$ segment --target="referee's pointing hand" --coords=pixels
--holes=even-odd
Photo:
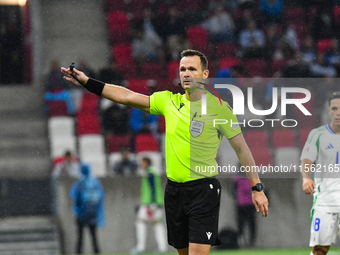
[[[73,83],[78,86],[83,86],[88,80],[89,79],[84,73],[80,71],[75,68],[74,67],[72,71],[71,72],[70,68],[65,69],[67,68],[62,67],[61,69],[62,73],[66,76],[63,77],[64,79]]]
[[[257,212],[261,211],[262,213],[262,217],[266,217],[268,214],[268,200],[264,193],[263,192],[253,191],[252,193],[252,197],[253,203]]]

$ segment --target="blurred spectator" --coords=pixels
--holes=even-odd
[[[174,60],[179,60],[180,58],[180,53],[184,50],[190,48],[190,43],[186,37],[185,35],[171,35],[170,37],[169,35],[167,42],[168,54],[170,55],[169,59]]]
[[[335,77],[337,76],[337,72],[335,68],[334,67],[327,64],[326,62],[325,55],[322,53],[318,53],[316,57],[316,61],[312,63],[311,62],[311,67],[310,67],[312,75],[315,77]]]
[[[117,65],[114,59],[111,59],[106,67],[102,68],[99,72],[99,80],[101,80],[105,81],[110,84],[121,85],[122,85],[123,80],[123,76],[122,75],[117,68]]]
[[[316,50],[314,41],[312,37],[311,36],[307,36],[304,40],[304,43],[301,49],[301,50],[303,57],[303,61],[308,64],[309,64],[315,61],[316,57]]]
[[[157,169],[153,168],[151,165],[151,161],[148,157],[143,157],[140,164],[142,170],[143,170],[141,182],[141,204],[137,212],[136,223],[135,221],[136,229],[136,234],[137,244],[135,248],[130,252],[133,254],[137,254],[144,253],[146,248],[147,230],[147,224],[152,222],[158,247],[158,253],[167,253],[167,245],[165,229],[163,222],[163,190],[160,177]]]
[[[117,175],[115,174],[129,176],[135,174],[137,170],[138,166],[135,160],[132,159],[130,155],[131,155],[129,149],[125,146],[120,147],[121,159],[113,165],[113,175]]]
[[[311,76],[311,73],[309,67],[306,63],[303,62],[303,56],[301,52],[300,51],[296,51],[294,55],[294,58],[290,60],[283,72],[283,77],[286,78],[306,78]]]
[[[336,24],[335,21],[333,13],[333,7],[334,6],[331,5],[327,6],[323,6],[322,8],[318,8],[314,21],[312,25],[312,35],[315,41],[317,41],[321,39],[332,38],[336,35],[338,34],[337,31],[335,24]]]
[[[287,28],[284,33],[283,38],[284,40],[288,45],[290,47],[295,51],[299,50],[300,46],[299,44],[299,40],[297,34],[295,30],[295,26],[293,24],[289,24]]]
[[[216,6],[214,14],[204,23],[204,27],[208,30],[209,34],[209,39],[213,42],[227,42],[234,41],[234,34],[235,26],[233,18],[230,14],[223,9],[223,5],[220,4]]]
[[[105,136],[112,135],[126,135],[130,133],[129,116],[129,110],[127,106],[115,103],[114,103],[103,112],[102,121],[102,129],[103,133]]]
[[[139,109],[135,108],[133,108],[130,115],[130,126],[132,130],[135,134],[140,133],[151,133],[157,136],[158,132],[158,118],[156,115],[147,113]]]
[[[164,53],[161,47],[163,44],[161,39],[153,33],[146,32],[145,33],[143,29],[139,28],[136,32],[132,44],[132,55],[137,65],[139,76],[141,76],[141,67],[144,62],[149,62],[164,61]]]
[[[247,24],[247,28],[241,31],[239,40],[239,44],[241,45],[243,53],[243,57],[246,58],[259,58],[263,57],[263,51],[265,44],[265,38],[264,34],[261,30],[256,27],[256,22],[253,20]]]
[[[79,162],[77,157],[72,155],[71,151],[66,151],[64,155],[64,156],[61,157],[54,160],[54,163],[52,172],[52,176],[53,178],[57,178],[65,176],[73,177],[74,178],[78,178],[80,173],[79,172],[79,166],[80,168]]]
[[[81,175],[78,181],[75,182],[72,186],[69,194],[73,201],[73,212],[76,217],[76,221],[78,229],[77,232],[77,238],[76,253],[81,255],[83,246],[83,237],[84,227],[89,227],[92,239],[93,251],[96,255],[100,253],[100,251],[96,233],[97,227],[102,227],[105,225],[104,206],[104,192],[101,184],[99,180],[91,175],[90,165],[83,163],[81,166]]]
[[[276,25],[274,24],[269,24],[266,31],[266,36],[265,41],[266,39],[265,50],[265,54],[267,59],[272,59],[274,58],[274,54],[277,48],[280,41],[280,36]]]
[[[335,38],[333,39],[332,40],[332,44],[330,49],[326,51],[325,55],[327,64],[330,65],[334,66],[337,70],[338,75],[339,74],[340,68],[340,53],[339,40]]]
[[[155,18],[155,16],[151,8],[146,8],[143,13],[143,18],[140,25],[144,31],[145,33],[149,33],[153,35],[153,37],[160,37],[156,27],[160,25],[158,21]]]
[[[160,34],[164,41],[166,43],[169,37],[174,35],[179,36],[181,37],[186,35],[186,25],[183,16],[178,10],[176,6],[170,6],[168,10],[168,14],[161,26],[161,30]]]
[[[47,101],[65,101],[66,104],[68,109],[68,113],[72,116],[75,112],[75,109],[74,104],[69,86],[63,78],[60,72],[60,65],[58,60],[55,59],[51,61],[50,70],[45,81],[45,85],[46,91],[44,95],[44,100]]]
[[[260,7],[262,24],[275,23],[279,23],[281,24],[283,20],[282,19],[283,7],[282,0],[261,0],[260,3]]]

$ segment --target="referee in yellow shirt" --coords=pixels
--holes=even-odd
[[[255,167],[255,162],[238,126],[212,124],[213,118],[228,120],[234,123],[238,121],[226,102],[221,103],[204,89],[203,82],[209,77],[208,62],[205,56],[201,52],[189,49],[182,52],[179,70],[181,86],[185,89],[185,94],[174,94],[168,91],[157,92],[150,96],[139,94],[120,86],[107,84],[88,77],[82,72],[72,67],[68,68],[61,68],[65,79],[85,88],[91,92],[109,99],[115,102],[132,106],[152,114],[164,115],[166,122],[166,160],[168,181],[165,191],[165,209],[168,233],[168,243],[177,249],[179,255],[208,255],[212,245],[219,244],[218,233],[218,224],[221,188],[218,180],[213,176],[218,175],[217,171],[199,171],[216,165],[216,153],[223,135],[228,139],[242,166]],[[268,201],[265,195],[256,171],[247,173],[253,191],[252,196],[254,205],[257,211],[261,211],[263,216],[268,216]],[[200,111],[201,97],[205,94],[207,104],[207,115],[202,115]]]

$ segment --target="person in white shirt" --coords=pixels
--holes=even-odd
[[[311,235],[309,245],[313,248],[310,254],[319,255],[323,255],[327,253],[332,243],[334,243],[339,232],[340,214],[340,180],[339,176],[340,168],[339,163],[340,141],[340,92],[333,92],[329,99],[329,112],[331,119],[331,123],[312,130],[309,135],[302,152],[301,158],[302,180],[303,180],[302,187],[304,192],[309,195],[313,194],[314,198],[311,214]],[[314,172],[314,181],[311,177],[311,172]]]

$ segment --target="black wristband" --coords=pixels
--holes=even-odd
[[[104,88],[105,84],[105,83],[92,78],[89,78],[89,79],[85,85],[83,85],[87,90],[99,96],[101,96],[103,88]]]

